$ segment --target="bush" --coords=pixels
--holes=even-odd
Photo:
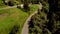
[[[11,30],[9,34],[16,34],[19,30],[20,26],[18,25],[14,25],[14,26]]]
[[[9,1],[8,4],[10,6],[14,6],[14,2],[13,1]]]
[[[27,0],[25,3],[24,1],[24,7],[25,11],[29,11],[30,10],[29,3]]]

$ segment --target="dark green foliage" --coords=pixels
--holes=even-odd
[[[1,0],[4,2],[5,2],[5,0]]]
[[[44,16],[46,15],[42,15],[42,11],[41,14],[37,14],[33,16],[29,24],[30,24],[30,27],[29,28],[33,28],[29,30],[35,29],[32,31],[37,34],[42,34],[43,28],[48,27],[45,25],[45,21],[47,24],[47,21],[45,17]],[[32,26],[33,26],[34,27],[32,27]],[[30,30],[30,32],[31,32],[31,31]]]
[[[14,2],[13,1],[9,1],[8,4],[10,6],[14,6]]]
[[[26,12],[30,10],[29,4],[28,0],[25,0],[24,3],[24,9]]]
[[[41,0],[30,0],[32,4],[39,4],[39,1]]]
[[[7,0],[2,0],[2,2],[6,5],[9,3],[5,1]]]
[[[11,30],[9,34],[16,34],[19,30],[20,26],[18,25],[14,25],[14,26]]]
[[[54,0],[50,0],[50,2],[53,2],[53,3],[54,4],[50,3],[50,8],[49,7],[48,3],[49,4],[48,2],[47,4],[47,0],[42,2],[43,6],[42,10],[38,9],[38,14],[36,14],[31,18],[32,20],[28,23],[31,23],[30,26],[33,25],[34,25],[33,29],[32,27],[28,27],[32,29],[30,30],[34,29],[33,32],[34,34],[38,34],[38,33],[41,34],[60,34],[60,15],[59,6],[58,8],[57,4],[54,3],[59,3],[58,2]],[[38,29],[39,27],[40,31],[36,29]],[[56,2],[54,2],[54,1],[55,1]],[[36,28],[36,26],[37,26],[37,27]],[[30,32],[29,31],[29,33],[30,33]],[[40,32],[41,33],[39,33],[39,32]]]

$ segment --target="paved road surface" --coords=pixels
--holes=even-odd
[[[28,23],[33,15],[37,13],[39,11],[36,11],[30,15],[27,19],[23,27],[21,34],[28,34],[28,25],[29,27]],[[41,10],[42,8],[42,4],[41,4],[39,5],[38,5]]]

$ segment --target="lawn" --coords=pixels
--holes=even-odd
[[[32,6],[30,6],[30,11],[29,12],[25,12],[20,9],[17,8],[11,8],[11,9],[0,10],[0,34],[9,34],[9,32],[11,31],[12,28],[14,27],[14,25],[19,24],[20,28],[19,28],[19,31],[17,32],[17,34],[20,34],[21,31],[24,24],[24,23],[30,14],[32,14],[38,7],[37,5],[32,5]],[[30,12],[30,13],[29,13]]]

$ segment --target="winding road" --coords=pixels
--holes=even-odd
[[[37,11],[36,11],[30,15],[27,19],[23,27],[21,34],[28,34],[28,27],[29,25],[28,24],[32,16],[36,14],[37,13],[39,12]],[[41,2],[39,6],[38,4],[40,10],[41,8],[42,10],[42,5]]]

